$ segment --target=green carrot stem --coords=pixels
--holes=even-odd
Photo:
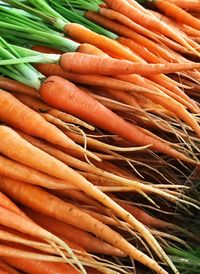
[[[18,37],[21,37],[27,39],[32,39],[36,41],[41,41],[46,42],[50,41],[56,45],[57,44],[67,49],[65,50],[67,51],[71,51],[73,52],[77,50],[80,45],[80,44],[77,43],[71,40],[52,34],[45,32],[40,31],[30,28],[23,27],[17,26],[4,22],[0,22],[0,32],[1,34],[6,33],[8,33]],[[27,34],[29,34],[28,36],[27,38]]]
[[[22,9],[25,11],[29,12],[29,13],[37,16],[41,18],[46,22],[49,23],[59,29],[62,30],[64,26],[68,21],[67,20],[63,21],[61,18],[53,17],[48,13],[46,13],[31,7],[19,1],[15,0],[4,0],[4,2],[9,3],[11,6]]]
[[[39,54],[36,56],[37,55],[33,56],[23,57],[15,59],[8,59],[0,60],[0,66],[11,65],[21,64],[28,63],[42,63],[46,64],[59,63],[60,55],[56,54]],[[1,50],[1,46],[0,49]],[[1,52],[0,53],[1,55]]]
[[[0,73],[1,73],[11,78],[24,84],[34,88],[37,89],[39,89],[41,85],[43,79],[45,79],[45,77],[44,77],[40,79],[39,78],[35,80],[32,80],[28,79],[25,77],[12,72],[12,71],[9,70],[4,67],[1,67],[0,65]]]
[[[98,25],[85,18],[84,18],[83,14],[79,13],[79,11],[73,9],[71,10],[57,3],[57,1],[52,0],[50,1],[54,9],[58,11],[64,18],[70,20],[71,22],[78,23],[85,26],[98,33],[106,36],[112,39],[115,39],[120,38],[117,35],[110,31],[109,31]]]
[[[5,59],[5,58],[15,60],[17,60],[17,57],[20,57],[10,45],[1,37],[0,38],[0,58]],[[18,70],[19,70],[20,73],[26,77],[31,80],[37,79],[38,75],[29,67],[23,64],[20,64],[14,67]],[[0,60],[1,62],[5,60]],[[9,65],[11,64],[6,64]]]

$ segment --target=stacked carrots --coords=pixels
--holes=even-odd
[[[134,273],[139,269],[164,274],[171,272],[179,273],[179,265],[174,256],[170,256],[171,246],[188,250],[199,244],[199,234],[194,228],[186,229],[190,219],[200,208],[198,189],[193,184],[198,177],[199,159],[199,139],[200,135],[199,114],[200,48],[198,43],[200,22],[198,11],[200,7],[199,1],[157,0],[145,1],[125,0],[85,1],[39,0],[22,2],[13,0],[8,0],[0,5],[0,150],[0,273],[67,273],[71,274],[86,273]]]

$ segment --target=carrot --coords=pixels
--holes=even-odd
[[[123,58],[131,61],[135,59],[134,54],[131,53],[131,52],[121,45],[116,41],[102,35],[100,35],[94,32],[79,24],[73,23],[67,23],[64,28],[64,32],[69,36],[82,43],[88,43],[95,46],[100,49],[104,51],[105,50],[107,50]]]
[[[56,256],[45,255],[33,252],[28,252],[23,250],[15,247],[11,247],[7,245],[0,244],[0,257],[10,257],[25,258],[29,259],[53,262],[65,262],[65,260],[63,258]],[[11,245],[15,246],[14,244]]]
[[[91,86],[95,86],[114,89],[125,91],[132,91],[134,90],[140,92],[140,88],[139,87],[127,82],[112,78],[107,76],[101,75],[86,74],[86,75],[82,74],[70,73],[63,71],[60,66],[55,64],[37,64],[36,66],[38,70],[42,72],[45,76],[49,77],[50,76],[59,76],[76,83],[89,85]]]
[[[176,5],[175,4],[168,1],[159,0],[155,0],[154,3],[154,4],[156,7],[167,15],[174,18],[176,21],[190,26],[194,28],[195,29],[200,30],[200,20],[196,18],[186,11]]]
[[[147,64],[135,63],[128,61],[124,60],[120,60],[108,57],[98,56],[94,55],[84,54],[76,52],[77,53],[66,53],[62,55],[60,61],[60,65],[64,71],[75,73],[90,74],[105,74],[103,75],[131,74],[150,75],[155,74],[166,73],[165,74],[179,71],[183,71],[196,69],[200,68],[200,64],[191,62],[189,63],[177,63],[155,64]]]
[[[135,219],[115,203],[110,198],[100,191],[94,186],[73,170],[68,167],[61,162],[57,160],[53,157],[33,146],[22,138],[16,133],[12,130],[4,126],[0,126],[0,135],[3,141],[3,147],[1,147],[1,153],[5,154],[13,159],[13,158],[18,161],[27,165],[43,171],[48,174],[66,180],[70,180],[73,184],[77,186],[86,193],[93,198],[111,209],[119,216],[126,221],[132,225],[138,230],[157,253],[158,255],[162,254],[161,257],[166,259],[166,260],[173,269],[175,267],[171,263],[168,258],[155,240],[149,232]],[[167,193],[165,193],[158,189],[154,189],[153,187],[131,181],[131,185],[135,185],[136,189],[142,187],[142,188],[150,190],[166,197],[170,197],[171,200],[173,196]],[[12,143],[13,151],[16,151],[16,154],[10,153],[9,145]],[[24,147],[20,154],[18,153],[19,147]],[[127,246],[122,249],[122,251],[127,252]],[[118,246],[113,246],[120,248],[121,244],[117,241]],[[141,260],[145,258],[144,257],[138,254]],[[26,184],[26,187],[33,187],[33,186]],[[105,236],[110,238],[107,234]],[[76,221],[79,221],[76,217]],[[154,268],[154,262],[152,266]],[[128,180],[123,178],[123,180]],[[80,227],[80,222],[78,224]]]
[[[70,240],[84,248],[87,252],[92,253],[98,253],[107,255],[118,256],[124,256],[124,253],[122,252],[118,249],[99,239],[95,237],[91,234],[77,227],[68,224],[51,217],[42,214],[29,209],[25,209],[25,211],[28,215],[31,218],[37,223],[41,226],[49,231],[50,231],[59,237],[63,237],[69,240]]]
[[[186,41],[180,34],[180,36],[168,25],[167,25],[153,16],[149,14],[145,13],[137,8],[136,8],[127,1],[125,0],[114,1],[110,0],[105,0],[105,2],[111,10],[112,9],[118,11],[118,12],[123,14],[131,19],[135,22],[139,24],[140,24],[148,29],[150,29],[160,33],[168,37],[182,45],[189,49],[197,54],[196,50],[193,49]]]
[[[87,18],[111,30],[116,32],[123,36],[118,38],[118,40],[121,44],[121,40],[125,37],[131,39],[130,44],[132,40],[135,41],[141,45],[145,46],[147,48],[152,52],[156,54],[158,57],[167,58],[171,61],[172,57],[167,51],[162,49],[159,45],[134,31],[116,22],[106,18],[96,13],[92,12],[86,12],[85,15]],[[135,58],[134,62],[140,61]],[[128,44],[127,42],[126,47]]]
[[[63,189],[67,188],[67,183],[64,181],[54,177],[49,176],[37,170],[31,168],[24,165],[11,160],[0,155],[0,175],[2,175],[8,177],[28,183],[38,185],[46,188],[55,189]]]
[[[56,218],[61,221],[80,227],[81,226],[85,230],[93,233],[97,236],[100,237],[126,253],[128,255],[148,266],[161,273],[166,273],[157,263],[149,258],[131,245],[117,233],[112,230],[108,227],[103,224],[77,208],[71,204],[64,202],[55,196],[54,196],[35,186],[33,186],[15,181],[5,179],[0,181],[0,188],[17,200],[29,207],[38,211]],[[43,207],[44,203],[48,203],[48,207]],[[31,196],[28,194],[31,193]]]
[[[0,206],[5,208],[21,216],[26,218],[26,216],[23,212],[23,211],[20,210],[9,198],[2,193],[0,191]]]
[[[177,6],[183,9],[189,10],[197,12],[198,11],[200,11],[200,4],[198,0],[197,1],[195,0],[167,0],[167,1],[172,3]]]
[[[148,80],[149,79],[142,78],[141,76],[135,75],[129,75],[127,76],[123,75],[119,75],[121,76],[116,76],[116,78],[121,80],[128,81],[137,85],[139,85],[150,90],[151,89],[153,90],[162,96],[162,94],[170,97],[176,101],[176,102],[181,104],[191,110],[195,113],[198,113],[199,111],[197,107],[193,104],[192,105],[192,100],[191,100],[187,98],[189,96],[185,96],[180,92],[176,90],[176,93],[171,91],[172,90],[166,89],[166,88]],[[160,104],[168,110],[168,109],[167,105],[163,105],[161,102]],[[152,76],[149,78],[153,79],[156,78],[156,76],[153,78]],[[144,92],[144,94],[147,98],[148,96],[147,94],[146,96]],[[156,103],[159,103],[157,102],[153,101]],[[168,83],[167,86],[169,86]],[[133,94],[132,94],[133,96],[135,95]],[[161,80],[162,82],[162,77]]]
[[[198,136],[200,136],[200,128],[197,121],[195,119],[185,108],[184,106],[172,98],[167,95],[160,93],[154,94],[156,93],[147,93],[143,95],[154,102],[158,104],[160,104],[168,110],[169,110],[173,113],[174,113],[184,121],[195,131]],[[129,75],[130,76],[126,76],[126,80],[134,83],[135,84],[136,77]],[[121,77],[118,79],[123,79],[124,81],[124,77],[119,76]],[[144,84],[146,88],[146,83],[144,83]],[[142,82],[140,81],[139,83],[141,84]]]
[[[22,103],[16,98],[12,95],[5,91],[1,90],[0,105],[0,120],[23,131],[27,133],[44,139],[55,144],[58,144],[64,147],[69,148],[76,149],[92,156],[93,154],[87,152],[81,147],[75,144],[72,140],[62,133],[58,128],[53,125],[49,123],[42,117],[37,113]],[[94,154],[94,157],[98,160],[98,159]]]
[[[92,98],[87,94],[80,90],[73,84],[59,77],[53,76],[48,78],[41,87],[40,90],[41,97],[49,104],[57,108],[68,112],[99,127],[118,135],[123,138],[138,145],[145,145],[152,144],[151,148],[167,154],[178,159],[186,160],[191,161],[187,157],[171,148],[171,147],[145,134],[137,127],[132,124],[130,124],[109,110]],[[157,95],[155,95],[155,98],[161,98],[160,101],[164,101],[166,97]],[[168,101],[171,105],[171,99],[170,96]],[[57,92],[59,92],[59,97],[57,96]],[[70,99],[73,103],[73,107],[70,101]],[[90,111],[94,109],[94,113]]]
[[[69,265],[61,263],[51,262],[38,261],[30,259],[22,258],[24,257],[19,258],[13,257],[3,257],[4,262],[5,261],[14,267],[24,272],[32,274],[56,274],[54,273],[65,274],[67,273],[72,274],[78,274],[79,272]]]
[[[0,259],[0,268],[6,271],[8,272],[6,273],[15,274],[20,274],[18,271],[13,268],[8,264],[4,261]]]
[[[9,272],[1,268],[0,269],[0,273],[3,274],[9,274]]]
[[[115,21],[121,24],[126,26],[131,29],[149,38],[154,39],[154,36],[156,39],[157,35],[155,33],[145,28],[139,24],[136,23],[129,18],[118,12],[107,8],[100,8],[98,12],[101,15],[107,18]],[[87,17],[87,13],[89,12],[86,12],[85,16]]]
[[[36,98],[40,97],[36,89],[33,88],[23,84],[17,81],[1,76],[0,77],[0,88],[6,90],[6,91],[15,92],[27,95],[32,96]]]
[[[0,206],[0,223],[5,226],[12,228],[24,233],[44,239],[47,241],[52,241],[59,244],[59,245],[63,246],[68,253],[74,260],[80,268],[84,273],[84,270],[82,266],[76,258],[75,256],[69,247],[61,240],[57,237],[45,230],[40,227],[39,226],[28,219],[23,217],[16,213]],[[1,252],[0,250],[0,255],[2,255]]]

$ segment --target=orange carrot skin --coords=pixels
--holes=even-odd
[[[125,139],[138,145],[143,145],[152,144],[151,148],[165,153],[174,157],[179,157],[186,160],[184,155],[180,154],[167,145],[149,136],[144,133],[139,129],[132,124],[130,124],[115,114],[84,92],[80,90],[73,84],[59,77],[51,76],[44,82],[40,89],[40,94],[44,101],[45,101],[50,105],[62,110],[66,111],[103,129],[111,132],[120,136]]]
[[[91,234],[74,226],[69,225],[54,218],[46,215],[44,215],[29,209],[25,209],[25,211],[28,215],[31,218],[37,223],[49,231],[58,236],[61,238],[63,237],[66,239],[70,240],[84,248],[87,252],[92,253],[98,253],[107,255],[118,256],[124,256],[124,253],[105,242],[100,239],[98,239]]]
[[[100,87],[108,88],[125,91],[125,92],[134,90],[134,86],[131,84],[127,82],[116,79],[106,76],[102,75],[82,74],[73,73],[69,73],[63,70],[62,69],[59,65],[55,64],[38,64],[37,63],[36,68],[47,77],[52,76],[59,76],[64,78],[75,83],[90,85]]]
[[[27,106],[22,103],[16,98],[11,94],[5,91],[0,90],[1,95],[0,100],[0,120],[12,126],[21,130],[22,131],[34,136],[45,139],[52,143],[62,145],[65,147],[69,147],[72,145],[75,149],[76,145],[70,138],[66,138],[62,131],[55,126],[48,122],[39,114]]]
[[[73,23],[67,23],[64,28],[64,32],[69,36],[82,43],[87,43],[97,47],[98,48],[104,51],[104,50],[116,54],[116,55],[128,60],[133,61],[134,57],[134,55],[128,50],[114,40],[108,38],[102,35],[100,35],[88,29],[81,25]]]
[[[154,64],[147,64],[135,63],[128,61],[124,60],[120,60],[108,57],[92,55],[81,53],[66,53],[61,56],[60,61],[60,65],[63,70],[74,73],[93,74],[115,75],[120,74],[133,74],[148,75],[164,73],[171,73],[179,71],[182,71],[200,68],[200,63],[194,63],[190,62],[186,63],[176,63]]]
[[[152,16],[147,13],[145,13],[137,8],[136,8],[127,1],[125,0],[111,1],[113,0],[105,0],[105,2],[108,6],[109,8],[117,11],[120,12],[128,17],[137,23],[138,23],[147,28],[147,29],[154,30],[160,33],[165,35],[181,44],[183,42],[170,27],[167,27],[167,25],[163,24],[163,22]]]
[[[186,11],[174,4],[167,1],[159,0],[155,0],[154,3],[158,9],[165,13],[165,14],[174,18],[179,22],[190,26],[196,29],[200,30],[200,20],[196,18]]]
[[[33,45],[31,48],[32,50],[45,53],[52,54],[61,54],[59,55],[63,54],[63,51],[61,51],[57,49],[52,48],[45,46],[37,45]]]
[[[20,274],[18,271],[13,268],[8,264],[4,261],[0,259],[0,268],[3,270],[7,271],[8,274]],[[1,274],[1,270],[0,272]]]
[[[12,92],[16,92],[24,94],[38,98],[39,98],[39,95],[36,89],[32,88],[14,80],[1,76],[0,77],[0,88],[1,88],[8,91]]]
[[[3,257],[3,260],[14,267],[24,272],[32,274],[56,274],[54,273],[63,274],[79,274],[79,271],[78,271],[69,265],[68,264],[52,262],[37,261],[35,260],[23,258],[9,257]]]

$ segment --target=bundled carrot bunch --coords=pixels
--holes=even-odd
[[[152,1],[118,0],[93,1],[87,0],[30,0],[26,1],[6,0],[0,4],[0,161],[0,273],[67,273],[71,274],[86,273],[92,274],[107,273],[135,273],[139,269],[148,273],[152,270],[161,274],[192,270],[195,274],[199,272],[198,254],[189,252],[199,246],[198,220],[192,216],[198,216],[200,207],[198,183],[200,122],[199,93],[200,72],[199,19],[200,1],[156,0]],[[186,250],[188,259],[184,257],[182,250]]]

